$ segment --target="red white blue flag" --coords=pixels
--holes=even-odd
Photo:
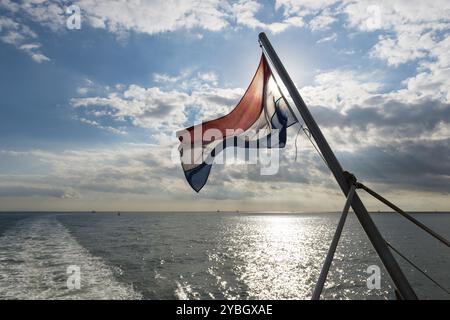
[[[287,128],[297,121],[291,113],[279,87],[276,82],[266,58],[262,55],[258,68],[251,83],[238,104],[230,113],[217,119],[205,122],[177,132],[177,136],[180,142],[179,148],[182,165],[187,181],[197,193],[206,184],[214,159],[218,155],[227,147],[239,147],[247,149],[256,148],[284,148],[286,144]]]

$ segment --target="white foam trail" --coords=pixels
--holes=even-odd
[[[35,217],[20,221],[17,225],[7,230],[0,239],[0,299],[139,299],[143,297],[129,285],[121,283],[115,279],[112,269],[105,264],[102,259],[92,255],[74,239],[67,229],[54,217],[47,216],[45,217]],[[66,272],[69,265],[76,265],[80,267],[81,273],[81,288],[71,290],[67,288],[67,280],[69,276]]]
[[[177,300],[196,300],[200,299],[199,293],[194,291],[192,287],[187,282],[183,282],[183,284],[178,281],[175,281],[177,288],[174,293]]]

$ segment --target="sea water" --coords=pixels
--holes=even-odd
[[[336,213],[304,214],[221,213],[106,213],[1,213],[0,218],[0,299],[309,299],[311,295],[340,215]],[[350,213],[322,295],[325,299],[391,299],[395,297],[390,279],[354,215]],[[450,291],[450,250],[405,219],[393,213],[380,213],[372,215],[381,232],[389,242]],[[419,297],[425,299],[450,299],[448,295],[400,258],[396,257]],[[414,217],[444,236],[450,239],[450,213],[415,213]],[[379,289],[369,285],[371,265],[381,269]],[[79,287],[68,285],[74,267],[78,269]]]

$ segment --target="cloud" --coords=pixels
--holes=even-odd
[[[47,171],[43,172],[41,168],[38,175],[33,173],[18,176],[12,175],[2,176],[2,182],[5,186],[0,188],[0,196],[8,197],[19,196],[42,196],[67,197],[71,194],[78,194],[80,198],[88,197],[91,193],[129,195],[144,195],[150,199],[174,199],[183,200],[192,199],[193,195],[185,180],[177,158],[172,161],[171,154],[176,145],[122,144],[114,148],[74,150],[70,150],[59,152],[52,152],[41,150],[36,150],[25,152],[17,152],[4,150],[0,151],[3,157],[9,157],[13,159],[21,158],[21,160],[47,167]],[[235,191],[225,194],[216,186],[212,183],[212,192],[203,194],[206,199],[240,199],[255,193],[247,191],[238,183],[232,187]],[[220,165],[215,170],[215,176],[221,176]],[[217,178],[216,182],[225,181],[228,185],[230,180]],[[60,190],[73,190],[64,192]],[[226,175],[227,171],[221,173]]]
[[[346,168],[353,170],[359,177],[383,189],[390,185],[402,190],[421,192],[449,193],[450,121],[450,65],[449,8],[448,1],[397,1],[303,0],[276,0],[275,4],[251,0],[227,1],[102,1],[81,0],[72,2],[82,9],[82,27],[105,30],[119,37],[131,32],[153,35],[169,32],[190,31],[200,38],[202,32],[235,31],[245,28],[279,33],[294,27],[309,29],[318,38],[317,43],[352,40],[350,34],[364,36],[365,56],[378,63],[353,69],[349,66],[318,71],[312,83],[300,89],[302,94]],[[38,150],[22,153],[6,152],[11,157],[20,157],[30,162],[49,165],[48,172],[37,175],[3,177],[3,194],[48,194],[55,199],[73,191],[83,196],[111,194],[113,198],[122,195],[139,195],[154,200],[163,197],[188,201],[202,199],[251,201],[259,197],[285,202],[298,200],[284,191],[288,188],[295,194],[317,191],[331,193],[335,185],[307,140],[299,136],[299,164],[294,161],[293,138],[296,132],[295,128],[290,131],[289,147],[283,151],[280,173],[275,176],[260,176],[259,166],[215,166],[208,186],[200,196],[191,194],[177,163],[169,161],[173,147],[177,145],[174,132],[201,120],[212,119],[229,112],[243,94],[243,88],[222,86],[218,73],[209,70],[185,69],[176,74],[162,73],[153,74],[153,85],[121,84],[107,88],[88,81],[77,86],[79,95],[70,100],[77,121],[122,136],[132,127],[144,128],[155,145],[117,145],[111,149],[88,149],[53,152]],[[13,1],[4,0],[0,4],[7,14],[0,17],[0,39],[27,54],[38,63],[48,61],[37,35],[29,26],[41,25],[56,33],[65,33],[64,1]],[[408,64],[408,76],[397,81],[395,90],[386,86],[387,78],[403,64]],[[372,71],[371,67],[385,64],[383,70]],[[358,49],[346,48],[348,53],[363,52]],[[274,9],[274,16],[267,16],[267,9]]]
[[[93,0],[76,0],[69,4],[79,6],[82,12],[82,23],[98,29],[103,29],[116,34],[120,38],[130,31],[152,35],[167,32],[198,29],[215,32],[239,26],[255,29],[268,30],[274,33],[279,33],[290,27],[302,27],[304,23],[302,18],[296,15],[283,17],[280,21],[264,22],[255,17],[263,9],[263,4],[255,0],[226,1],[216,0],[159,0],[145,1],[123,0],[113,0],[105,2]],[[31,20],[49,28],[53,31],[60,32],[65,30],[67,16],[65,11],[68,4],[58,0],[41,1],[37,0],[23,0],[16,3],[8,1],[2,2],[2,7],[14,14],[25,16]],[[265,3],[264,6],[274,6]]]
[[[97,110],[105,110],[106,112],[99,115],[109,115],[115,120],[122,122],[130,120],[133,125],[136,126],[158,130],[174,130],[175,125],[180,126],[186,119],[183,112],[186,106],[193,99],[186,93],[174,90],[168,91],[163,91],[157,87],[145,88],[135,85],[130,85],[126,90],[118,92],[114,92],[105,97],[95,97],[73,98],[71,101],[72,106],[77,109],[86,108],[94,108]],[[96,127],[100,124],[96,121],[91,121]],[[84,123],[89,123],[85,119]]]
[[[218,77],[216,73],[212,72],[207,72],[201,73],[201,71],[198,75],[199,80],[209,83],[210,83],[217,86],[218,82]]]
[[[445,0],[437,0],[428,4],[418,0],[409,1],[405,0],[399,0],[394,2],[385,0],[375,2],[368,0],[360,1],[342,1],[342,10],[347,15],[350,26],[358,28],[363,31],[373,31],[377,29],[400,31],[404,31],[411,28],[422,31],[429,29],[441,30],[447,27],[446,25],[449,21],[448,14],[449,11],[448,4]],[[371,21],[376,24],[376,28],[370,28]],[[377,14],[376,21],[370,20]]]
[[[334,42],[336,41],[338,37],[336,33],[334,33],[329,36],[319,39],[316,43],[318,44],[326,42],[334,41]]]
[[[243,26],[253,29],[259,28],[276,33],[281,32],[292,26],[299,27],[303,26],[302,18],[295,16],[287,17],[281,21],[265,23],[256,18],[256,14],[262,9],[263,5],[255,0],[224,1],[214,0],[186,0],[180,1],[168,0],[157,0],[149,2],[121,1],[110,1],[106,3],[90,0],[81,0],[76,3],[84,10],[89,24],[96,28],[103,28],[115,33],[123,31],[134,31],[142,33],[153,34],[183,30],[189,30],[197,28],[215,32],[237,25]]]
[[[442,103],[438,101],[431,100],[413,104],[408,104],[393,100],[387,100],[383,97],[378,97],[372,101],[368,100],[364,107],[358,106],[353,106],[344,113],[322,106],[315,106],[312,111],[316,116],[320,124],[325,128],[334,130],[342,136],[346,137],[347,135],[354,136],[350,141],[356,145],[384,146],[391,143],[398,144],[403,142],[438,141],[450,138],[450,131],[445,128],[450,128],[450,105]],[[344,140],[341,144],[350,144]]]
[[[66,21],[67,17],[65,11],[66,7],[71,4],[66,4],[65,1],[53,0],[46,1],[38,0],[19,0],[15,8],[17,13],[20,14],[24,17],[51,29],[51,30],[56,32],[59,31],[66,26]]]
[[[40,52],[41,43],[36,42],[37,34],[33,31],[27,26],[23,24],[19,23],[8,17],[0,16],[0,40],[5,43],[10,44],[29,55],[33,60],[39,63],[51,60],[49,58]]]
[[[312,84],[299,89],[333,148],[343,160],[344,167],[354,171],[357,176],[370,183],[377,184],[380,189],[392,192],[394,188],[419,192],[434,192],[446,194],[450,191],[449,169],[446,164],[450,162],[450,104],[448,100],[448,91],[442,88],[446,80],[445,76],[435,77],[425,71],[405,81],[406,88],[384,92],[383,76],[372,73],[338,69],[333,71],[319,73]]]
[[[240,0],[232,5],[232,11],[236,20],[236,24],[248,27],[252,29],[257,29],[268,30],[275,34],[285,31],[288,28],[292,26],[298,27],[302,27],[304,23],[302,18],[297,16],[288,17],[279,22],[265,23],[256,18],[256,14],[262,9],[262,4],[257,1],[253,0]]]
[[[83,96],[87,94],[88,93],[90,89],[86,87],[79,87],[78,89],[77,87],[77,92],[78,94]]]
[[[123,1],[119,0],[104,2],[89,0],[81,0],[76,2],[85,13],[90,24],[95,27],[104,28],[115,33],[122,30],[130,30],[145,33],[152,34],[183,29],[201,28],[206,30],[215,31],[221,30],[228,25],[225,9],[226,5],[218,1],[206,0],[208,1],[190,0],[186,1],[162,0],[157,0],[149,2]]]
[[[327,10],[326,12],[322,12],[322,13],[316,16],[309,21],[309,26],[312,31],[325,30],[329,29],[332,24],[337,21],[337,18],[333,16],[331,12]]]
[[[319,73],[315,78],[313,84],[300,89],[302,95],[321,125],[325,126],[337,146],[341,148],[347,148],[353,145],[353,150],[361,144],[379,145],[393,142],[397,143],[408,140],[415,140],[432,139],[436,140],[448,138],[450,121],[450,104],[447,98],[448,93],[443,90],[438,90],[442,80],[446,81],[444,77],[437,77],[427,87],[425,80],[417,76],[406,80],[407,87],[386,92],[383,83],[384,75],[374,72],[357,72],[350,70],[339,69],[332,71]],[[427,73],[424,78],[431,80]]]
[[[78,5],[83,13],[82,22],[94,28],[105,29],[111,32],[119,34],[130,31],[153,34],[178,30],[199,28],[211,31],[218,31],[228,26],[227,15],[228,3],[214,0],[159,0],[145,1],[123,0],[113,0],[105,2],[92,0],[79,0],[70,2],[70,5]],[[33,21],[41,24],[55,31],[65,30],[67,16],[65,10],[69,4],[58,0],[41,1],[37,0],[23,0],[13,5],[9,0],[2,6],[15,13],[21,13]]]
[[[39,44],[34,43],[32,44],[25,44],[20,46],[19,49],[20,49],[26,52],[32,59],[38,63],[44,62],[46,61],[50,61],[50,58],[49,58],[41,53],[35,51],[40,48],[41,45]]]
[[[429,3],[418,0],[411,1],[407,0],[389,1],[385,0],[375,2],[371,0],[354,1],[350,0],[322,0],[318,1],[276,0],[276,8],[283,11],[286,17],[293,16],[303,17],[311,30],[324,30],[339,19],[345,19],[344,27],[350,30],[355,29],[361,32],[378,33],[379,38],[370,51],[370,56],[385,61],[392,66],[398,66],[408,62],[429,59],[441,60],[441,52],[448,52],[448,39],[447,35],[450,28],[450,7],[447,0],[439,0]],[[448,60],[444,67],[449,67]]]
[[[96,121],[80,117],[80,118],[77,119],[81,122],[97,128],[103,130],[108,131],[115,134],[122,135],[126,135],[127,133],[124,129],[107,126],[102,125]]]
[[[286,16],[291,15],[291,16],[296,14],[304,16],[307,15],[316,14],[320,11],[330,7],[341,1],[338,0],[304,0],[300,1],[296,0],[275,0],[275,8],[283,10]]]
[[[434,192],[440,194],[446,195],[450,194],[450,138],[437,141],[430,140],[414,141],[390,144],[383,146],[369,146],[362,148],[356,153],[343,153],[339,154],[347,168],[352,168],[353,172],[371,183],[381,185],[386,190],[403,190],[427,192]]]
[[[448,35],[450,28],[450,7],[447,1],[435,1],[428,3],[420,1],[383,1],[376,4],[375,8],[378,8],[378,15],[376,29],[383,32],[369,53],[371,57],[386,61],[388,65],[396,67],[402,64],[410,62],[418,62],[418,73],[405,81],[407,88],[398,94],[404,94],[404,98],[415,99],[419,98],[430,99],[440,99],[448,103],[450,96],[448,90],[449,85],[448,70],[450,66],[450,60],[447,53],[450,48],[450,39]],[[360,1],[345,6],[344,11],[348,17],[349,25],[364,31],[374,31],[367,27],[367,22],[371,13],[368,9],[370,1]]]
[[[10,0],[2,0],[4,1],[0,2],[0,8],[3,8],[12,12],[16,12],[19,11],[20,7],[19,4]]]
[[[242,88],[222,88],[217,86],[218,78],[214,72],[199,72],[195,75],[185,72],[175,76],[160,74],[154,74],[154,81],[163,87],[156,86],[147,88],[132,84],[127,87],[117,86],[115,91],[109,93],[105,96],[80,97],[71,99],[71,104],[74,108],[83,112],[87,115],[109,116],[123,125],[128,119],[133,126],[149,129],[156,135],[165,140],[174,138],[174,132],[183,128],[187,123],[189,114],[196,114],[196,121],[205,120],[229,112],[239,100],[243,93]],[[89,123],[97,127],[102,127],[98,121],[82,117],[84,123]],[[194,119],[190,119],[189,125],[193,124]],[[164,85],[168,88],[163,89]]]
[[[397,35],[397,37],[381,36],[377,44],[373,48],[370,56],[386,60],[389,65],[396,66],[411,61],[428,57],[432,49],[436,44],[433,39],[432,33],[430,32],[423,34],[413,32],[403,32]],[[417,43],[421,43],[418,47]]]
[[[186,182],[180,166],[178,156],[172,161],[170,153],[178,146],[172,142],[165,145],[137,144],[120,144],[113,148],[54,151],[34,150],[25,152],[4,150],[0,151],[3,158],[19,159],[39,167],[39,171],[26,174],[1,176],[2,184],[6,186],[18,186],[22,190],[33,188],[52,190],[66,190],[66,200],[70,200],[69,194],[78,195],[73,197],[84,202],[92,198],[97,200],[111,197],[117,201],[128,199],[145,199],[145,203],[166,203],[170,206],[179,203],[190,204],[190,210],[195,207],[192,202],[199,199],[204,203],[211,201],[252,201],[262,196],[267,200],[277,197],[272,186],[288,186],[294,190],[316,180],[316,174],[323,175],[309,158],[314,159],[314,155],[303,150],[301,157],[303,165],[294,164],[291,154],[286,153],[280,174],[276,176],[260,176],[259,165],[215,165],[211,174],[211,179],[200,195],[194,193]],[[310,163],[314,165],[305,170],[305,166]],[[12,192],[5,193],[5,197],[12,196]],[[63,193],[54,193],[59,197],[63,197]],[[317,188],[317,183],[307,188]],[[128,209],[133,204],[127,203]],[[278,189],[279,196],[283,191]],[[219,204],[210,203],[214,206]]]
[[[51,188],[39,188],[24,186],[0,186],[0,197],[39,197],[62,198],[71,198],[75,196],[75,194],[70,192],[66,190]]]
[[[301,92],[308,104],[324,106],[331,108],[345,111],[348,108],[353,105],[364,105],[363,102],[379,92],[383,87],[382,76],[374,72],[359,72],[347,69],[338,69],[331,71],[324,71],[316,75],[312,84],[301,88]]]
[[[374,2],[370,0],[355,1],[349,0],[276,0],[274,4],[253,0],[226,1],[214,0],[157,0],[149,1],[115,0],[104,2],[92,0],[78,0],[71,3],[80,7],[83,13],[82,22],[94,28],[105,29],[121,37],[128,32],[137,32],[151,35],[167,32],[200,29],[213,32],[229,29],[235,29],[239,26],[279,33],[291,27],[302,27],[306,26],[315,31],[327,29],[341,18],[346,18],[348,29],[357,29],[364,32],[386,31],[373,48],[371,56],[388,61],[392,66],[421,58],[433,51],[439,41],[439,33],[449,29],[449,20],[450,12],[446,0],[438,0],[428,5],[419,0],[409,1],[406,0]],[[66,4],[58,0],[42,1],[38,0],[28,1],[23,0],[16,3],[8,1],[2,1],[2,6],[12,14],[24,16],[57,32],[65,30],[67,16],[65,12]],[[282,17],[265,22],[258,16],[265,6],[282,13]]]

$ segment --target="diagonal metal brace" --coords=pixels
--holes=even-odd
[[[401,215],[432,236],[448,247],[450,247],[450,243],[447,239],[440,235],[410,215],[408,214],[398,207],[380,195],[363,184],[358,182],[356,184],[358,189],[359,188],[364,190],[368,193]]]
[[[345,223],[347,215],[355,193],[356,185],[352,184],[350,188],[344,208],[341,217],[334,235],[329,249],[321,271],[320,275],[315,287],[311,300],[319,300],[332,262],[334,257],[335,252]]]

